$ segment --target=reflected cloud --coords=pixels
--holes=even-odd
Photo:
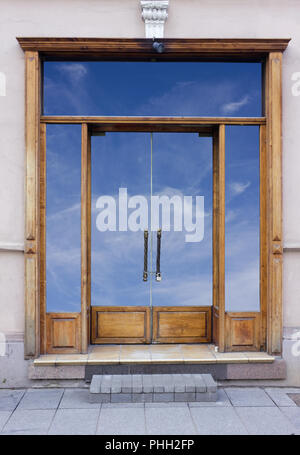
[[[251,182],[249,181],[245,183],[239,182],[233,182],[229,184],[229,187],[233,196],[239,195],[243,193],[251,184]]]
[[[59,63],[61,64],[57,64],[57,70],[62,73],[66,74],[69,79],[70,79],[71,83],[76,84],[80,81],[88,74],[88,70],[86,65],[82,63]]]
[[[243,107],[249,104],[251,99],[252,98],[248,95],[246,95],[239,100],[240,101],[225,103],[225,104],[221,106],[221,109],[224,114],[232,114],[237,112]]]

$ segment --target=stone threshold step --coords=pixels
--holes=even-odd
[[[91,403],[96,403],[103,402],[107,403],[128,402],[193,402],[198,401],[209,402],[216,401],[217,397],[217,384],[214,380],[211,374],[144,374],[124,375],[93,375],[90,387],[90,391],[89,398]]]

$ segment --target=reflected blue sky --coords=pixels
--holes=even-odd
[[[174,211],[171,209],[171,232],[162,231],[161,263],[162,281],[157,283],[152,276],[152,305],[211,305],[212,235],[212,144],[210,138],[199,138],[197,134],[153,133],[153,195],[182,196],[205,196],[205,234],[202,242],[188,243],[185,240],[186,231],[174,232]],[[99,212],[96,206],[96,199],[103,194],[112,195],[117,201],[119,186],[127,188],[128,196],[141,195],[150,200],[150,133],[107,133],[105,137],[94,137],[92,143],[92,305],[148,305],[150,301],[150,275],[147,283],[142,281],[144,245],[143,229],[137,232],[99,232],[96,228],[96,218]],[[156,251],[156,230],[153,234],[153,263],[151,269],[151,244],[149,239],[149,253],[148,258],[149,270],[155,271]],[[148,228],[150,231],[150,212]]]
[[[255,63],[193,62],[45,62],[44,67],[44,115],[111,115],[115,116],[130,115],[151,115],[220,116],[261,116],[261,64]]]
[[[225,284],[225,294],[226,310],[231,311],[259,311],[259,212],[260,208],[259,195],[259,128],[254,126],[227,126],[225,139],[226,143],[225,176]]]
[[[120,63],[116,62],[70,63],[45,62],[45,115],[145,115],[260,116],[260,65],[240,63]],[[129,195],[139,194],[150,197],[150,135],[145,133],[108,133],[103,137],[92,137],[92,305],[147,305],[149,301],[149,283],[142,282],[143,260],[143,232],[100,232],[96,230],[95,220],[97,215],[96,200],[101,195],[117,195],[119,187],[127,187]],[[212,301],[212,148],[211,138],[199,138],[196,134],[158,133],[153,135],[153,194],[205,195],[205,235],[202,243],[189,244],[184,241],[184,233],[163,232],[161,263],[163,282],[153,284],[153,305],[210,305]],[[81,135],[80,126],[47,125],[47,311],[80,311],[80,161]],[[226,307],[227,311],[259,310],[259,148],[257,127],[226,127]],[[155,266],[156,240],[154,236],[154,262]]]

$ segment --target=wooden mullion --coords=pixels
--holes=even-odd
[[[282,328],[283,324],[282,317],[282,254],[283,250],[282,245],[282,143],[282,96],[281,92],[282,80],[282,52],[271,52],[268,57],[266,67],[266,104],[267,126],[267,169],[268,175],[267,206],[266,210],[268,214],[267,223],[268,273],[267,271],[268,281],[267,293],[268,309],[267,315],[268,335],[267,344],[269,353],[277,355],[282,353]]]
[[[46,182],[46,125],[41,123],[40,128],[40,353],[45,354],[47,349],[46,330]]]
[[[219,211],[218,220],[218,258],[219,264],[218,268],[219,288],[218,294],[219,302],[219,351],[224,353],[225,347],[225,125],[219,125],[219,150],[218,169],[219,177],[218,175],[219,192],[218,213]]]
[[[40,290],[39,285],[39,129],[40,107],[40,62],[38,52],[28,50],[25,54],[25,66],[26,82],[25,87],[25,114],[26,130],[25,135],[26,157],[26,166],[25,189],[26,196],[25,203],[25,322],[24,345],[24,352],[25,358],[29,358],[37,356],[39,352],[39,294]]]
[[[90,132],[88,129],[87,148],[87,315],[88,337],[88,343],[90,342],[91,336],[91,325],[90,321],[91,313],[90,311],[91,307],[91,206],[92,202],[91,179],[91,137]]]
[[[214,314],[213,321],[214,325],[213,329],[214,337],[214,341],[218,346],[220,352],[224,352],[225,348],[225,125],[220,125],[214,133],[213,148],[213,298]]]
[[[45,123],[64,124],[79,124],[86,123],[97,126],[97,125],[117,128],[117,126],[122,127],[126,127],[126,125],[140,128],[141,126],[148,127],[150,124],[154,127],[165,126],[192,126],[210,126],[223,124],[234,125],[258,125],[267,123],[265,117],[202,117],[198,116],[192,117],[184,116],[158,116],[149,117],[138,116],[140,117],[128,116],[119,117],[117,116],[41,116],[41,122]]]
[[[261,125],[259,133],[260,149],[260,302],[261,324],[261,350],[265,351],[267,343],[267,284],[268,280],[267,271],[268,261],[267,254],[268,250],[267,245],[267,165],[266,142],[266,129],[265,125]]]
[[[46,58],[67,59],[75,58],[82,59],[95,59],[99,60],[104,59],[145,59],[154,58],[158,60],[179,59],[183,60],[200,59],[224,59],[229,58],[251,60],[256,59],[258,60],[270,52],[280,52],[284,51],[290,40],[281,38],[277,39],[237,38],[217,39],[213,38],[205,39],[176,38],[169,39],[165,38],[161,40],[164,42],[165,49],[163,53],[159,54],[153,50],[152,41],[148,39],[102,38],[83,38],[19,37],[18,41],[23,50],[31,51],[32,50],[41,52]]]
[[[88,162],[89,136],[87,123],[82,123],[81,152],[81,349],[82,353],[86,353],[88,348],[88,310],[89,312],[88,303],[89,299],[88,294],[88,282],[89,284],[88,272],[89,268],[88,263],[88,251],[89,253],[88,238],[89,219],[88,212],[88,191],[89,187],[88,182],[88,170],[89,166]]]
[[[218,207],[219,195],[218,188],[219,190],[218,178],[219,174],[218,169],[218,159],[219,137],[219,133],[218,128],[215,128],[213,136],[213,246],[212,244],[213,250],[213,316],[212,320],[213,328],[213,341],[217,346],[219,342],[219,293],[218,278],[219,274],[218,247],[218,238],[219,214]]]

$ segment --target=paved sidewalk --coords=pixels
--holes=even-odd
[[[152,435],[166,434],[171,435],[207,435],[224,434],[228,435],[261,434],[269,435],[300,434],[300,409],[287,394],[300,393],[300,389],[282,388],[229,388],[218,389],[218,399],[216,403],[148,403],[90,404],[88,399],[89,389],[34,389],[22,390],[0,389],[0,435],[73,434],[135,435],[133,434]]]

